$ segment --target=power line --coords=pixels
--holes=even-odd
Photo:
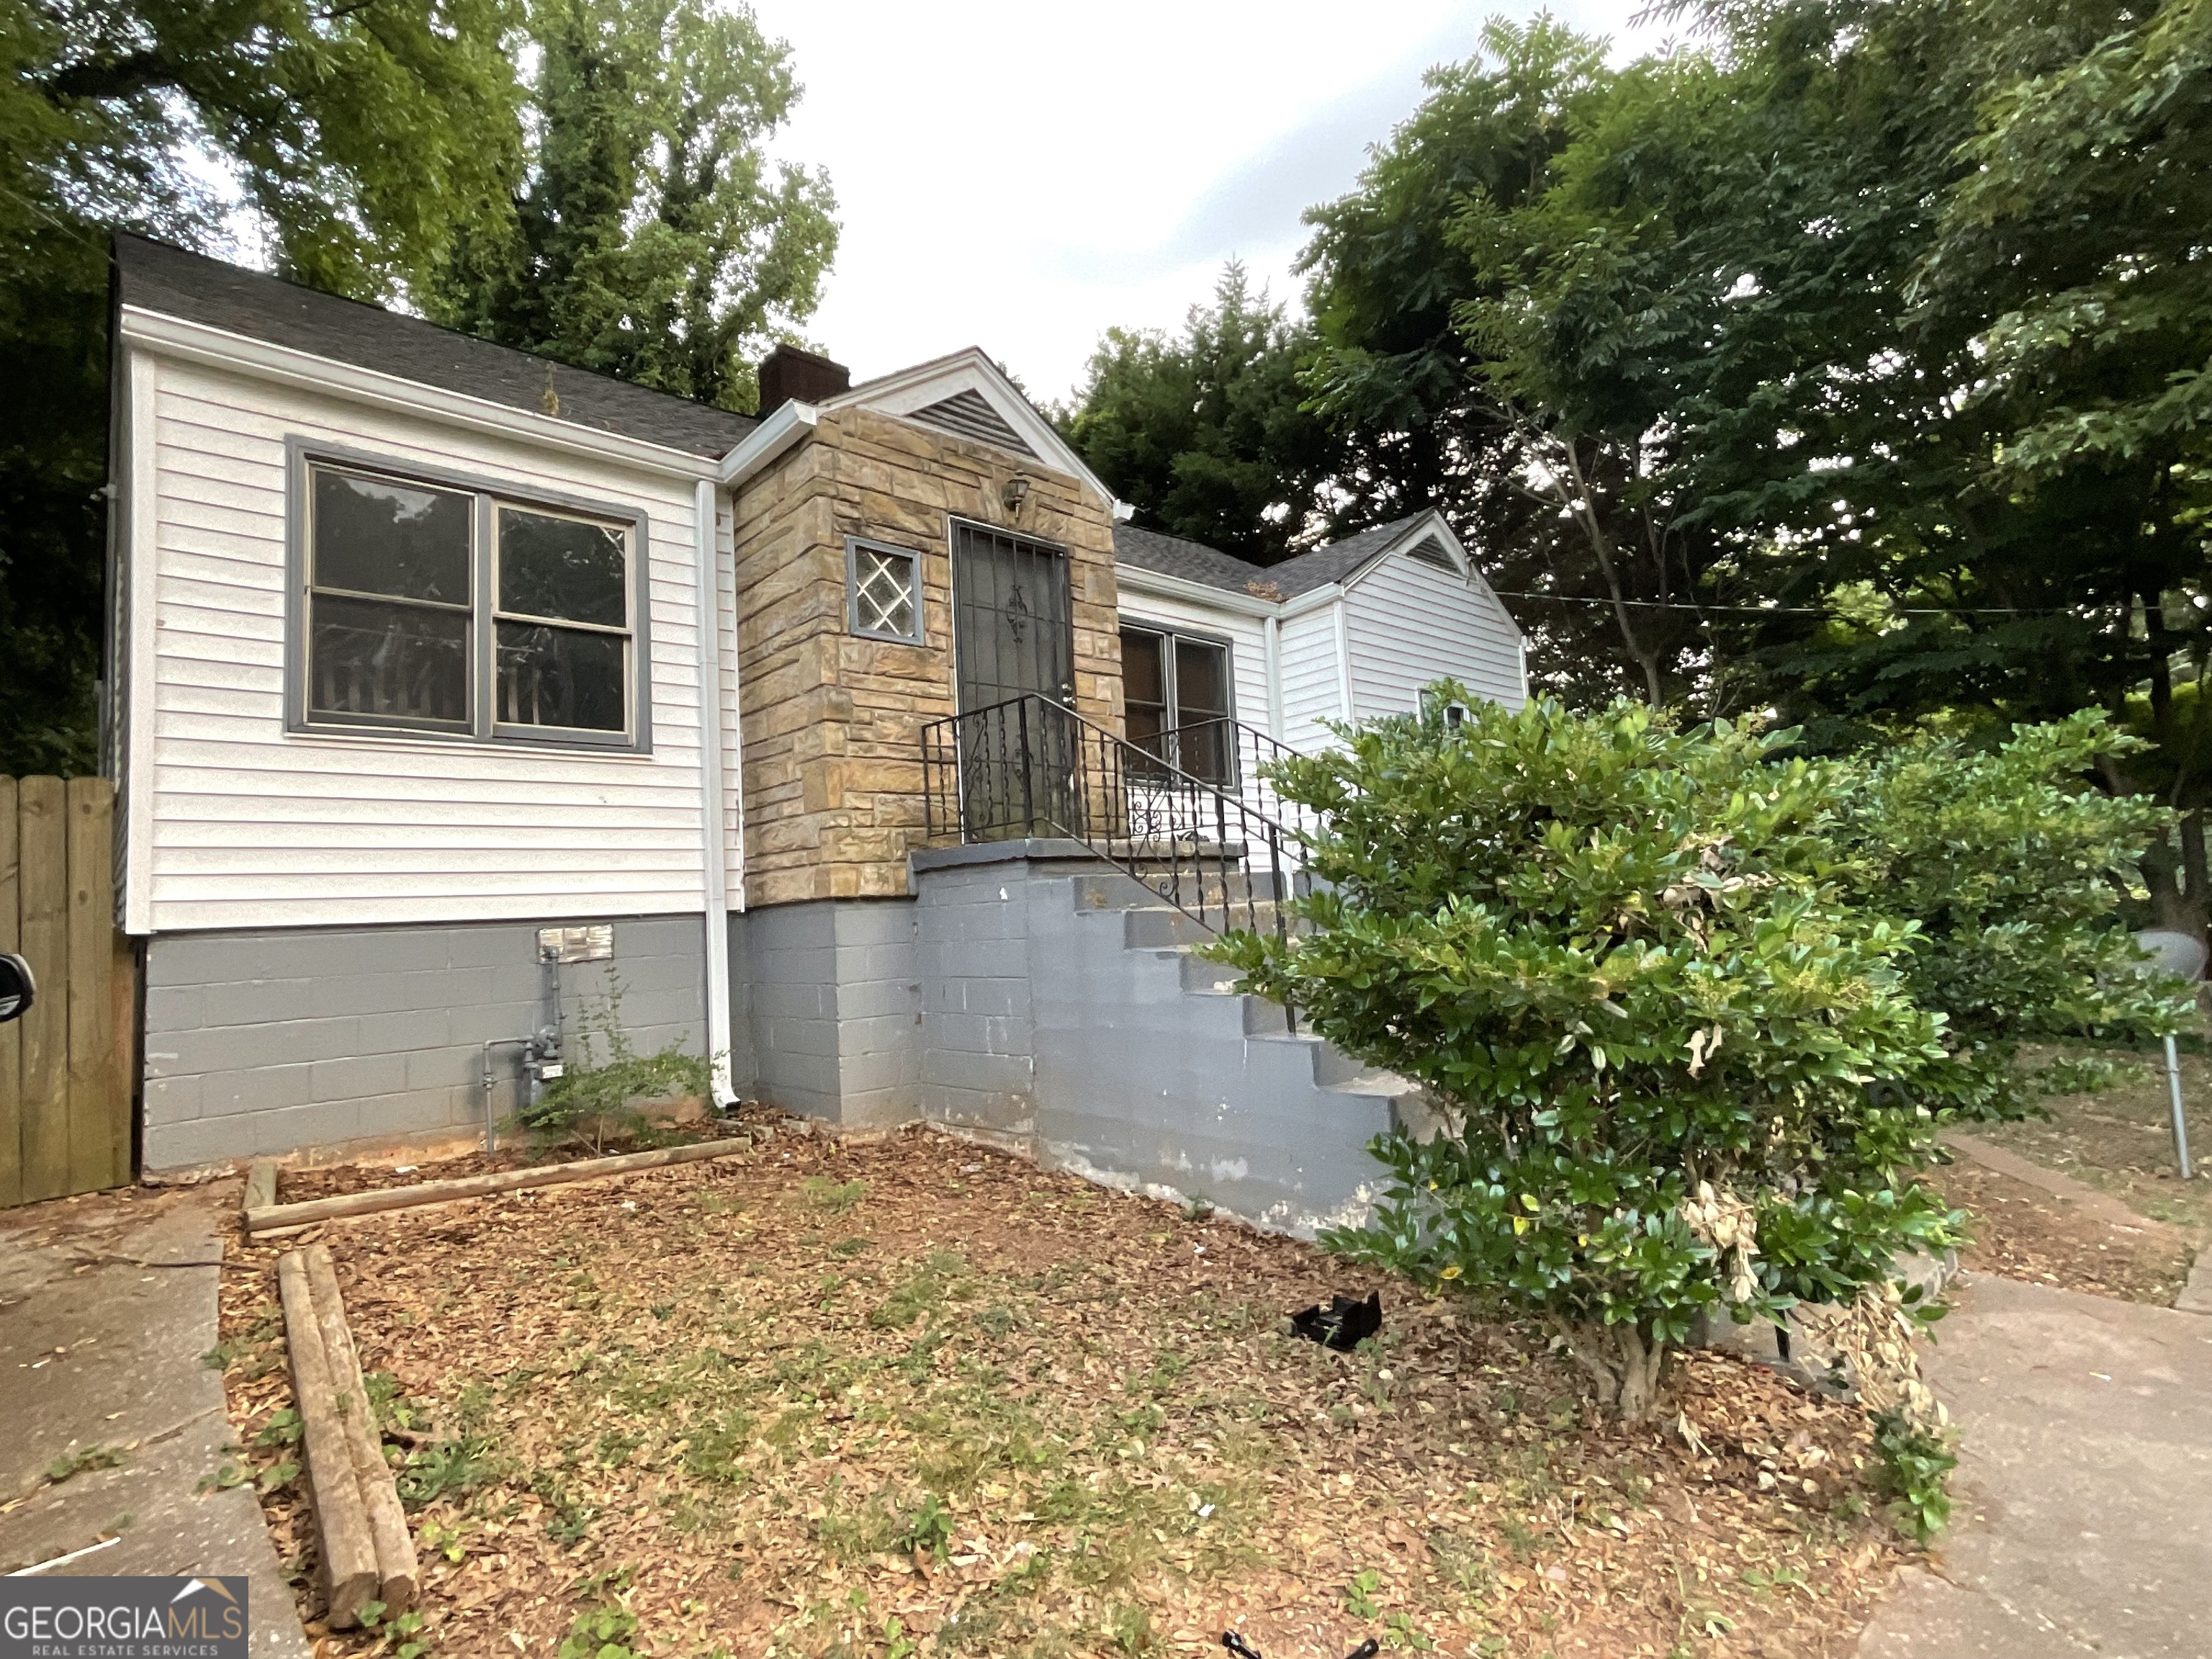
[[[1769,617],[1800,615],[1842,618],[1833,608],[1820,607],[1696,605],[1513,591],[1492,589],[1496,597],[1528,599],[1549,603],[1581,604],[1612,608],[1616,605],[1636,608],[1682,611],[1701,616],[1714,613]],[[2077,611],[2059,607],[1893,607],[1886,613],[1893,616],[1928,616],[1931,617],[1994,616],[2014,617],[2077,615]]]

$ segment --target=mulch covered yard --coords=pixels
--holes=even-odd
[[[918,1132],[864,1144],[783,1132],[745,1158],[331,1228],[354,1334],[394,1436],[429,1585],[420,1632],[319,1636],[326,1654],[422,1642],[434,1656],[595,1655],[1054,1655],[1198,1652],[1235,1627],[1270,1659],[1341,1655],[1370,1634],[1394,1650],[1473,1654],[1841,1656],[1900,1553],[1866,1487],[1864,1419],[1734,1358],[1694,1355],[1680,1372],[1679,1418],[1633,1431],[1597,1423],[1573,1374],[1536,1339],[1336,1264],[1318,1251]],[[312,1620],[312,1531],[281,1412],[289,1405],[272,1264],[293,1240],[234,1247],[222,1313],[232,1413],[281,1554],[295,1563]],[[1386,1329],[1371,1352],[1340,1355],[1285,1334],[1287,1310],[1382,1284]]]

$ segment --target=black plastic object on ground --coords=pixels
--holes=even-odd
[[[1340,1352],[1349,1352],[1363,1340],[1378,1334],[1382,1322],[1382,1305],[1379,1289],[1363,1302],[1336,1294],[1327,1310],[1317,1304],[1291,1316],[1295,1333]]]
[[[1235,1632],[1226,1632],[1221,1638],[1221,1645],[1237,1659],[1263,1659],[1261,1655]],[[1379,1643],[1371,1638],[1365,1640],[1348,1656],[1346,1659],[1372,1659],[1379,1651]]]

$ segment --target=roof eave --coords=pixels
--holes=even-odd
[[[694,480],[715,477],[716,458],[543,415],[222,329],[137,305],[125,304],[118,313],[122,343],[173,358],[435,420],[443,423],[529,440],[541,445]]]

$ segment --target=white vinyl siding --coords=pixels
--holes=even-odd
[[[1133,592],[1125,586],[1121,592],[1118,613],[1123,624],[1156,627],[1170,631],[1229,641],[1231,648],[1234,719],[1265,732],[1269,726],[1264,626],[1259,618],[1214,609],[1200,603]]]
[[[1524,700],[1519,634],[1498,602],[1479,581],[1395,552],[1352,583],[1344,600],[1354,706],[1358,719],[1414,710],[1423,688],[1442,677],[1456,678],[1476,696],[1517,709]]]
[[[133,562],[153,560],[154,661],[133,663],[133,721],[151,718],[150,763],[127,780],[151,837],[132,860],[149,888],[132,913],[155,931],[697,911],[702,902],[693,492],[688,482],[568,454],[171,360],[155,361],[155,476],[152,545],[131,548]],[[382,735],[289,734],[285,729],[287,440],[291,438],[493,479],[518,491],[600,500],[647,515],[652,753],[598,753]],[[725,612],[725,663],[735,661]]]
[[[1342,678],[1338,655],[1337,605],[1332,601],[1286,619],[1282,623],[1280,647],[1284,725],[1279,738],[1301,752],[1315,753],[1334,740],[1318,723],[1324,719],[1343,719]]]

